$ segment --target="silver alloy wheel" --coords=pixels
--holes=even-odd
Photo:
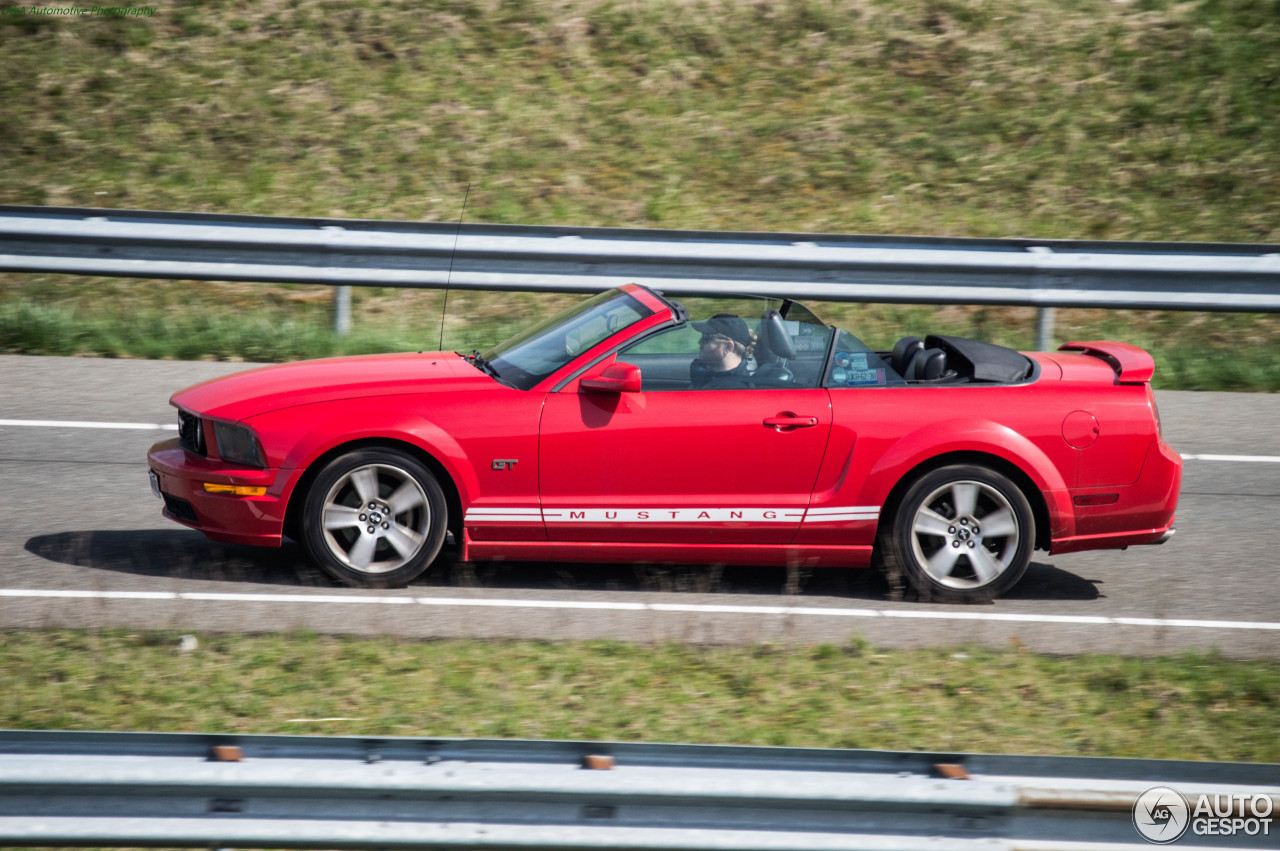
[[[934,491],[921,503],[912,521],[911,542],[917,563],[933,580],[946,587],[959,590],[979,588],[990,584],[1003,575],[1017,557],[1020,541],[1020,531],[1017,515],[1007,497],[999,490],[986,483],[969,480],[948,482]]]
[[[424,489],[414,476],[396,465],[378,463],[357,467],[339,478],[329,490],[323,502],[324,539],[331,554],[344,565],[364,574],[383,574],[399,569],[416,556],[426,543],[431,523],[431,509]]]

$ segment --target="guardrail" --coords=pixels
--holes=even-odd
[[[1265,312],[1280,311],[1280,246],[1266,245],[1006,239],[978,239],[519,226],[296,218],[53,207],[0,206],[0,271],[45,272],[128,277],[258,281],[315,284],[539,291],[593,292],[633,281],[675,294],[760,294],[832,301],[1025,305],[1041,308],[1041,344],[1048,341],[1054,307],[1124,308]],[[337,322],[340,332],[350,324],[339,308]]]
[[[1212,796],[1242,822],[1253,818],[1253,832],[1242,826],[1230,836],[1188,830],[1176,847],[1275,848],[1276,836],[1260,829],[1280,793],[1280,766],[1144,760],[585,742],[0,731],[0,845],[354,848],[486,848],[771,849],[775,851],[947,848],[998,849],[1135,849],[1147,847],[1134,822],[1134,804],[1151,786],[1172,786],[1191,807],[1200,794]]]

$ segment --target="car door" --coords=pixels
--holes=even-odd
[[[637,391],[602,392],[585,389],[580,378],[547,395],[539,433],[539,484],[544,521],[550,541],[601,542],[659,542],[713,544],[786,544],[795,536],[806,509],[831,428],[831,408],[827,391],[818,387],[772,387],[765,389],[688,389],[689,363],[696,354],[697,333],[682,326],[620,352],[615,361],[639,366],[642,383]],[[588,377],[600,373],[613,357],[584,374]]]

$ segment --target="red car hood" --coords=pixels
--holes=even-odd
[[[453,352],[427,352],[346,357],[306,361],[258,368],[200,383],[174,394],[171,403],[194,413],[223,420],[238,421],[269,411],[333,400],[425,392],[431,390],[493,387],[496,382]]]

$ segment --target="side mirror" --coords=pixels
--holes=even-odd
[[[622,362],[614,362],[599,370],[593,369],[580,379],[579,386],[583,391],[590,392],[610,393],[637,392],[641,390],[641,372],[638,366]]]

